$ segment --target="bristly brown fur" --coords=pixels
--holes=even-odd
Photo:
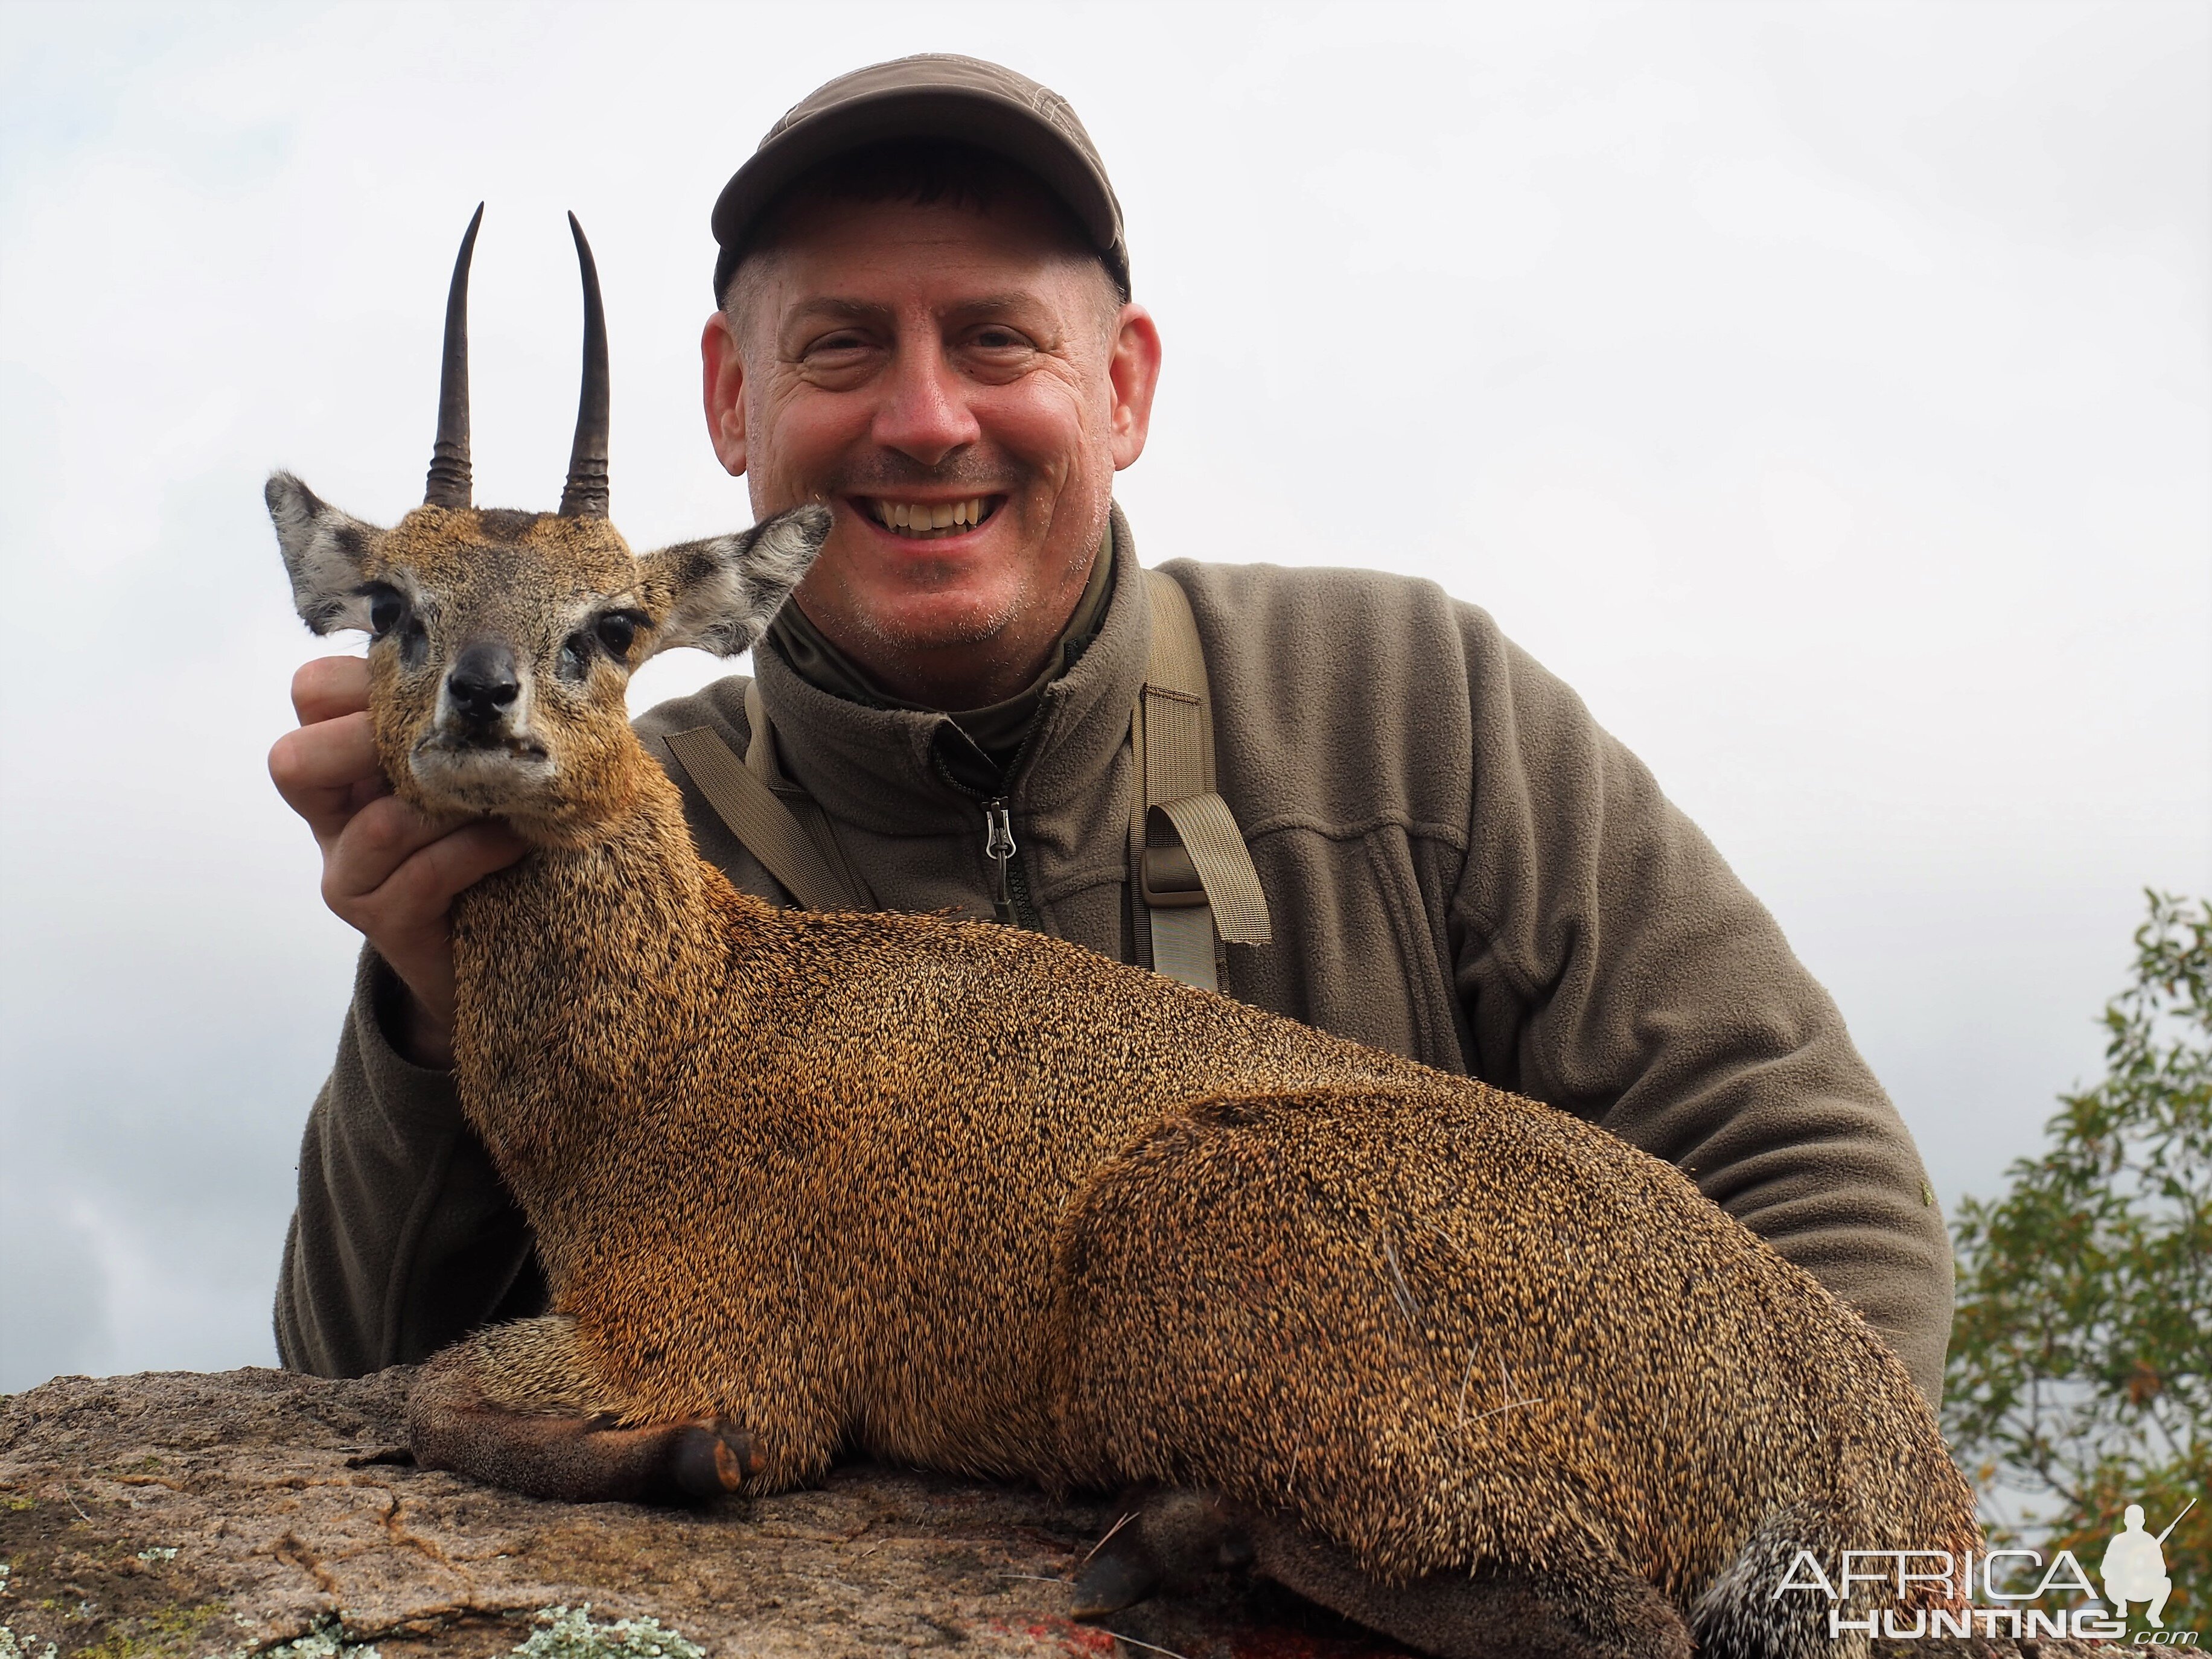
[[[535,1226],[555,1294],[601,1393],[635,1425],[724,1416],[756,1433],[768,1458],[758,1491],[805,1481],[843,1443],[896,1462],[1096,1487],[1136,1480],[1209,1487],[1293,1516],[1391,1582],[1489,1562],[1548,1573],[1615,1559],[1687,1608],[1774,1510],[1811,1498],[1839,1519],[1809,1547],[1967,1548],[1976,1537],[1971,1498],[1901,1365],[1853,1314],[1705,1199],[1679,1171],[1571,1117],[1024,932],[929,918],[780,911],[738,893],[690,851],[676,792],[641,748],[629,757],[635,817],[600,848],[547,853],[471,892],[457,912],[461,1097]]]
[[[534,668],[536,737],[558,761],[503,809],[538,849],[453,906],[459,1099],[538,1233],[556,1316],[471,1337],[427,1370],[415,1422],[427,1459],[558,1496],[783,1488],[819,1472],[838,1447],[977,1475],[1203,1488],[1271,1521],[1260,1555],[1323,1587],[1368,1575],[1337,1599],[1452,1653],[1451,1607],[1536,1605],[1595,1629],[1552,1583],[1648,1583],[1695,1622],[1707,1650],[1791,1657],[1832,1648],[1765,1603],[1765,1564],[1802,1548],[1969,1548],[1977,1537],[1971,1498],[1908,1374],[1858,1318],[1661,1163],[1575,1118],[1017,928],[915,915],[787,912],[749,897],[696,854],[675,788],[628,726],[618,663],[566,690],[547,684],[562,630],[606,603],[636,607],[653,630],[750,645],[812,553],[784,519],[746,538],[635,560],[603,519],[479,526],[471,510],[422,507],[360,553],[362,578],[408,588],[430,633],[426,660],[408,666],[390,641],[369,652],[373,729],[394,784],[431,812],[454,809],[406,767],[438,714],[438,676],[465,639],[501,638]],[[1629,1598],[1609,1603],[1619,1652],[1678,1652]],[[288,541],[328,560],[327,508],[301,491]],[[1472,1571],[1488,1589],[1455,1600],[1419,1583]]]
[[[606,521],[422,507],[389,532],[360,526],[280,475],[270,494],[303,617],[340,615],[352,580],[405,591],[425,631],[413,661],[388,637],[371,647],[372,726],[394,787],[431,812],[501,811],[538,849],[456,902],[457,1079],[463,1108],[536,1230],[556,1315],[471,1338],[428,1367],[415,1416],[424,1460],[564,1497],[784,1489],[817,1473],[841,1445],[896,1461],[1065,1486],[1199,1487],[1268,1519],[1259,1556],[1437,1652],[1479,1651],[1450,1631],[1463,1606],[1537,1605],[1574,1623],[1576,1585],[1656,1586],[1714,1653],[1794,1659],[1841,1650],[1765,1593],[1794,1549],[1968,1548],[1978,1540],[1971,1495],[1901,1364],[1855,1315],[1702,1196],[1681,1173],[1573,1117],[1025,931],[926,916],[783,911],[739,892],[693,849],[677,790],[628,726],[622,690],[636,660],[676,639],[739,650],[755,640],[827,530],[820,512],[636,560]],[[489,806],[410,771],[440,719],[440,678],[463,645],[491,638],[522,663],[542,764]],[[635,651],[560,679],[562,640],[613,605],[643,618]],[[1629,1595],[1612,1600],[1596,1651],[1679,1654],[1685,1638]],[[1473,1572],[1486,1589],[1470,1602],[1420,1588]]]

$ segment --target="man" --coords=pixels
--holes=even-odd
[[[1132,705],[1146,683],[1153,623],[1130,528],[1111,505],[1112,475],[1142,454],[1162,344],[1130,291],[1119,207],[1088,136],[1056,94],[994,64],[933,56],[860,70],[823,87],[779,121],[716,204],[716,307],[702,336],[706,413],[716,453],[762,516],[814,498],[834,507],[830,541],[757,656],[757,684],[726,679],[638,722],[682,786],[700,849],[748,891],[792,899],[668,755],[669,735],[704,726],[758,768],[866,902],[999,918],[1152,966],[1146,906],[1129,880]],[[1825,996],[1712,848],[1567,690],[1501,637],[1487,617],[1426,584],[1374,574],[1176,562],[1209,679],[1218,783],[1261,880],[1273,938],[1219,950],[1225,990],[1297,1018],[1545,1099],[1681,1165],[1714,1200],[1862,1310],[1935,1396],[1949,1324],[1950,1254],[1915,1150]],[[271,751],[272,775],[322,844],[325,900],[368,940],[336,1066],[310,1116],[276,1313],[286,1364],[341,1374],[419,1358],[481,1322],[537,1310],[544,1297],[527,1228],[461,1117],[448,1075],[453,974],[446,920],[453,896],[522,850],[499,824],[422,823],[382,787],[368,744],[363,665],[343,658],[307,664],[294,684],[301,726]]]

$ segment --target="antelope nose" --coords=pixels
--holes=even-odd
[[[472,725],[487,726],[497,720],[519,696],[520,683],[514,653],[506,645],[479,641],[465,647],[447,675],[447,687],[455,709],[464,720]]]

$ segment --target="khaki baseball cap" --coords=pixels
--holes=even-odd
[[[718,306],[751,233],[781,192],[807,170],[836,155],[880,141],[908,137],[956,140],[1003,156],[1030,173],[1070,210],[1126,296],[1129,291],[1129,267],[1119,203],[1091,140],[1069,104],[1054,91],[1004,66],[959,54],[921,54],[865,68],[830,81],[785,112],[723,189],[710,220],[720,250],[714,275]]]

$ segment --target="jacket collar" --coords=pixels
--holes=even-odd
[[[942,711],[865,707],[811,684],[770,643],[763,642],[754,661],[763,709],[777,737],[777,757],[783,770],[834,818],[886,836],[968,834],[977,821],[977,798],[952,782],[938,755],[940,730],[953,724]],[[1150,651],[1150,606],[1127,520],[1117,504],[1110,511],[1115,586],[1098,635],[1071,669],[1042,690],[1031,732],[1007,781],[1007,799],[1017,817],[1077,811],[1119,822],[1121,814],[1097,799],[1112,761],[1127,737],[1131,708],[1143,684]]]

